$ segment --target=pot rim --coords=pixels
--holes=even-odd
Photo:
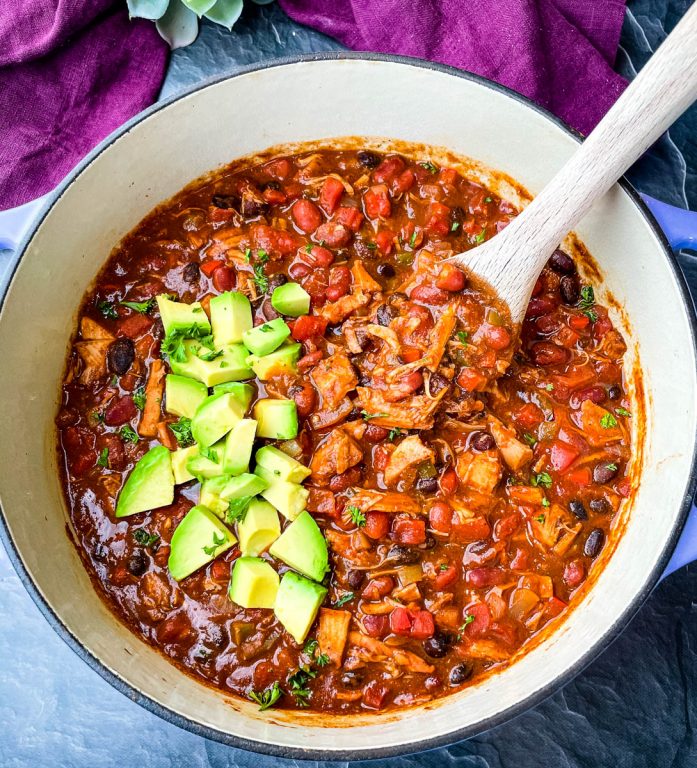
[[[569,682],[613,643],[646,600],[661,577],[684,528],[697,486],[697,441],[694,446],[686,493],[681,503],[678,519],[658,561],[646,578],[642,590],[615,620],[610,629],[591,646],[580,659],[552,682],[491,717],[442,735],[405,744],[375,748],[362,747],[341,751],[285,746],[243,738],[200,723],[176,713],[148,696],[111,670],[87,648],[65,624],[45,599],[26,568],[10,534],[4,512],[0,505],[0,537],[13,567],[36,606],[57,635],[89,666],[120,693],[161,718],[199,736],[252,752],[290,759],[311,760],[369,760],[413,754],[455,744],[503,724],[542,702]],[[0,315],[25,252],[37,229],[65,192],[97,157],[136,125],[173,103],[226,80],[251,73],[284,66],[319,61],[362,60],[398,64],[435,71],[468,80],[502,94],[535,111],[580,143],[584,137],[555,115],[514,90],[479,75],[450,66],[401,55],[348,51],[328,51],[274,59],[245,66],[228,73],[216,75],[152,105],[117,128],[88,153],[47,197],[47,201],[17,248],[16,257],[0,299]],[[684,310],[688,316],[693,349],[697,357],[697,313],[685,278],[665,235],[651,212],[632,185],[623,176],[618,183],[634,204],[656,237],[680,291]]]

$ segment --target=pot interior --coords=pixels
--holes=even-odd
[[[6,374],[0,382],[8,439],[0,444],[0,498],[10,540],[36,591],[76,644],[101,663],[100,672],[125,683],[181,724],[208,729],[204,735],[279,754],[368,757],[410,751],[472,734],[514,713],[521,705],[545,694],[560,678],[579,669],[618,630],[657,578],[682,516],[689,486],[696,429],[694,342],[681,288],[658,236],[628,193],[616,185],[578,227],[577,233],[601,266],[606,286],[619,304],[612,317],[629,343],[627,366],[641,366],[643,386],[632,393],[646,420],[634,419],[634,445],[644,444],[635,468],[640,481],[621,539],[590,591],[554,634],[508,668],[457,694],[405,713],[335,719],[308,713],[259,712],[253,704],[233,699],[186,676],[129,631],[111,613],[94,589],[66,530],[67,519],[56,465],[54,419],[67,347],[81,298],[115,244],[152,209],[197,177],[236,158],[279,144],[347,136],[384,137],[443,146],[511,176],[534,195],[575,149],[577,141],[545,115],[498,88],[436,68],[405,62],[352,57],[296,63],[249,72],[203,88],[153,112],[106,142],[64,186],[27,246],[0,314],[0,356]]]

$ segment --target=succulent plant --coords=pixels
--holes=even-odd
[[[192,43],[198,35],[200,18],[204,17],[230,30],[241,15],[244,0],[127,0],[130,18],[142,18],[155,21],[158,32],[172,49],[183,47]],[[274,1],[273,0],[252,0],[259,5],[264,5]]]

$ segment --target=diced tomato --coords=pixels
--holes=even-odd
[[[381,229],[378,233],[375,239],[378,248],[383,255],[387,256],[392,252],[395,235],[391,230],[385,229]]]
[[[301,198],[294,203],[291,209],[291,214],[297,226],[305,233],[312,233],[319,227],[322,222],[322,215],[320,209],[313,202]]]
[[[120,336],[125,336],[132,339],[135,339],[143,335],[150,330],[154,322],[154,318],[141,314],[131,314],[133,315],[119,321],[117,334]]]
[[[496,354],[493,349],[489,349],[482,352],[478,355],[478,361],[480,366],[486,368],[493,368],[496,364]]]
[[[599,317],[597,321],[593,324],[593,337],[596,339],[602,339],[608,331],[612,330],[613,325],[610,319],[606,316],[604,317]]]
[[[478,567],[468,571],[466,577],[467,583],[476,588],[494,586],[502,582],[505,578],[505,574],[501,568],[495,567]]]
[[[304,187],[300,183],[295,181],[292,181],[285,184],[283,188],[287,198],[289,202],[290,201],[297,199],[301,197],[304,191]]]
[[[436,202],[432,202],[429,207],[427,214],[427,222],[425,227],[426,231],[433,235],[446,236],[450,231],[450,208],[442,203]]]
[[[574,347],[580,339],[580,335],[575,331],[568,327],[562,326],[555,335],[555,341],[565,347],[570,348]]]
[[[590,322],[589,318],[585,315],[571,315],[568,320],[569,326],[573,329],[578,331],[587,328]]]
[[[459,480],[457,474],[451,466],[442,473],[440,480],[440,487],[443,492],[448,495],[455,493],[459,484]]]
[[[452,292],[458,292],[464,289],[466,282],[466,276],[461,270],[454,265],[446,262],[441,268],[436,280],[436,286],[440,289]]]
[[[333,248],[340,248],[346,245],[350,241],[352,234],[350,229],[344,225],[334,220],[332,220],[321,225],[315,232],[315,236],[321,243]]]
[[[233,290],[236,284],[236,278],[235,271],[230,267],[226,265],[220,265],[212,274],[212,281],[215,289],[220,292],[224,292]]]
[[[485,633],[489,628],[491,617],[490,611],[485,602],[477,602],[465,608],[463,615],[465,623],[465,634],[469,637],[476,637]]]
[[[221,260],[206,260],[200,264],[200,269],[207,277],[211,277],[214,272],[221,266],[225,266],[225,262]]]
[[[281,181],[285,180],[291,174],[293,167],[291,161],[285,158],[279,158],[268,163],[264,168],[267,173],[274,178]]]
[[[363,704],[368,708],[378,710],[382,708],[385,704],[385,700],[389,692],[389,688],[376,680],[372,680],[363,690],[362,699]]]
[[[408,191],[414,184],[416,179],[414,173],[411,169],[407,168],[392,181],[391,187],[393,194],[398,195]]]
[[[591,484],[592,478],[590,469],[586,467],[581,467],[567,472],[564,476],[569,482],[580,487],[585,487]]]
[[[518,547],[515,554],[510,563],[511,570],[526,571],[529,567],[529,555],[527,551]]]
[[[469,518],[462,518],[459,513],[455,512],[452,519],[452,534],[454,538],[460,541],[475,541],[487,538],[491,532],[491,528],[486,518],[480,515]]]
[[[431,507],[429,511],[429,521],[431,528],[438,532],[447,534],[451,532],[452,526],[453,510],[447,503],[440,501],[436,501]]]
[[[319,204],[329,216],[335,211],[344,193],[344,186],[341,181],[329,175],[325,180],[321,189],[319,199]]]
[[[294,233],[275,229],[265,224],[256,224],[251,228],[253,249],[265,251],[271,258],[276,258],[288,255],[294,252],[300,246],[300,240]]]
[[[497,540],[507,539],[509,537],[514,533],[521,523],[521,517],[516,511],[497,520],[494,527],[495,535]]]
[[[214,222],[227,222],[235,216],[236,212],[234,208],[218,208],[214,206],[210,206],[208,215],[210,220]]]
[[[362,617],[362,626],[368,636],[382,638],[390,631],[389,623],[389,619],[387,615],[377,615],[367,614]]]
[[[402,607],[395,607],[389,615],[390,624],[390,628],[393,633],[400,635],[408,635],[410,634],[412,622],[411,617],[407,609]]]
[[[327,322],[321,318],[315,316],[305,315],[297,318],[292,327],[292,336],[295,341],[305,341],[314,337],[322,336],[326,330]]]
[[[563,576],[564,581],[571,589],[577,586],[582,582],[585,577],[585,570],[583,564],[577,560],[572,560],[565,565]]]
[[[369,188],[364,194],[363,199],[365,214],[369,219],[374,219],[378,217],[388,218],[391,213],[391,203],[387,186],[383,184],[379,184]]]
[[[615,485],[616,492],[626,499],[631,493],[631,482],[629,478],[624,478]]]
[[[465,367],[460,370],[456,380],[459,386],[466,391],[471,392],[483,389],[486,384],[487,378],[473,368]]]
[[[441,168],[438,173],[438,180],[445,185],[453,187],[455,184],[458,176],[457,171],[451,168]]]
[[[137,415],[137,409],[131,396],[122,396],[111,399],[108,404],[104,413],[104,420],[107,425],[112,426],[119,426],[128,422]]]
[[[423,640],[433,636],[435,629],[433,614],[427,610],[411,611],[412,622],[410,632],[410,636],[415,639]]]
[[[391,182],[396,176],[402,172],[405,167],[405,163],[403,159],[398,156],[390,156],[383,160],[373,173],[373,179],[379,183]]]
[[[420,519],[403,517],[403,518],[398,517],[393,520],[391,533],[394,541],[400,544],[409,545],[416,545],[424,543],[426,539],[425,521]]]
[[[484,326],[483,332],[485,341],[489,347],[495,350],[503,350],[510,346],[511,340],[511,336],[508,330],[501,326],[496,326],[488,324]]]
[[[438,570],[434,582],[435,586],[437,590],[442,590],[444,589],[456,581],[458,576],[458,570],[452,564],[443,570]]]
[[[337,209],[334,219],[338,223],[343,225],[353,232],[357,232],[360,228],[364,218],[363,214],[358,208],[350,206],[342,206]]]
[[[553,596],[548,601],[545,607],[545,611],[550,618],[557,616],[566,608],[568,607],[566,603],[557,597]]]
[[[405,363],[409,363],[414,362],[421,359],[424,355],[424,354],[420,348],[412,346],[406,345],[401,347],[400,357]]]
[[[390,525],[390,519],[388,514],[383,512],[378,512],[370,511],[365,514],[366,522],[363,531],[368,537],[375,540],[379,540],[387,536]]]
[[[513,412],[513,417],[518,424],[522,427],[529,429],[536,427],[544,420],[544,414],[538,406],[533,403],[527,403],[514,413]]]
[[[553,470],[563,472],[576,460],[580,453],[576,448],[560,440],[555,440],[551,446],[550,455],[550,465]]]

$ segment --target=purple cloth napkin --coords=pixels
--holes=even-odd
[[[130,20],[123,0],[61,0],[7,0],[0,3],[0,210],[20,205],[51,190],[85,154],[114,129],[155,100],[164,75],[168,49],[151,22]]]
[[[408,55],[447,64],[482,75],[512,88],[553,112],[582,133],[588,134],[621,93],[627,83],[612,70],[625,10],[625,0],[279,0],[282,7],[294,20],[330,35],[352,49]]]

